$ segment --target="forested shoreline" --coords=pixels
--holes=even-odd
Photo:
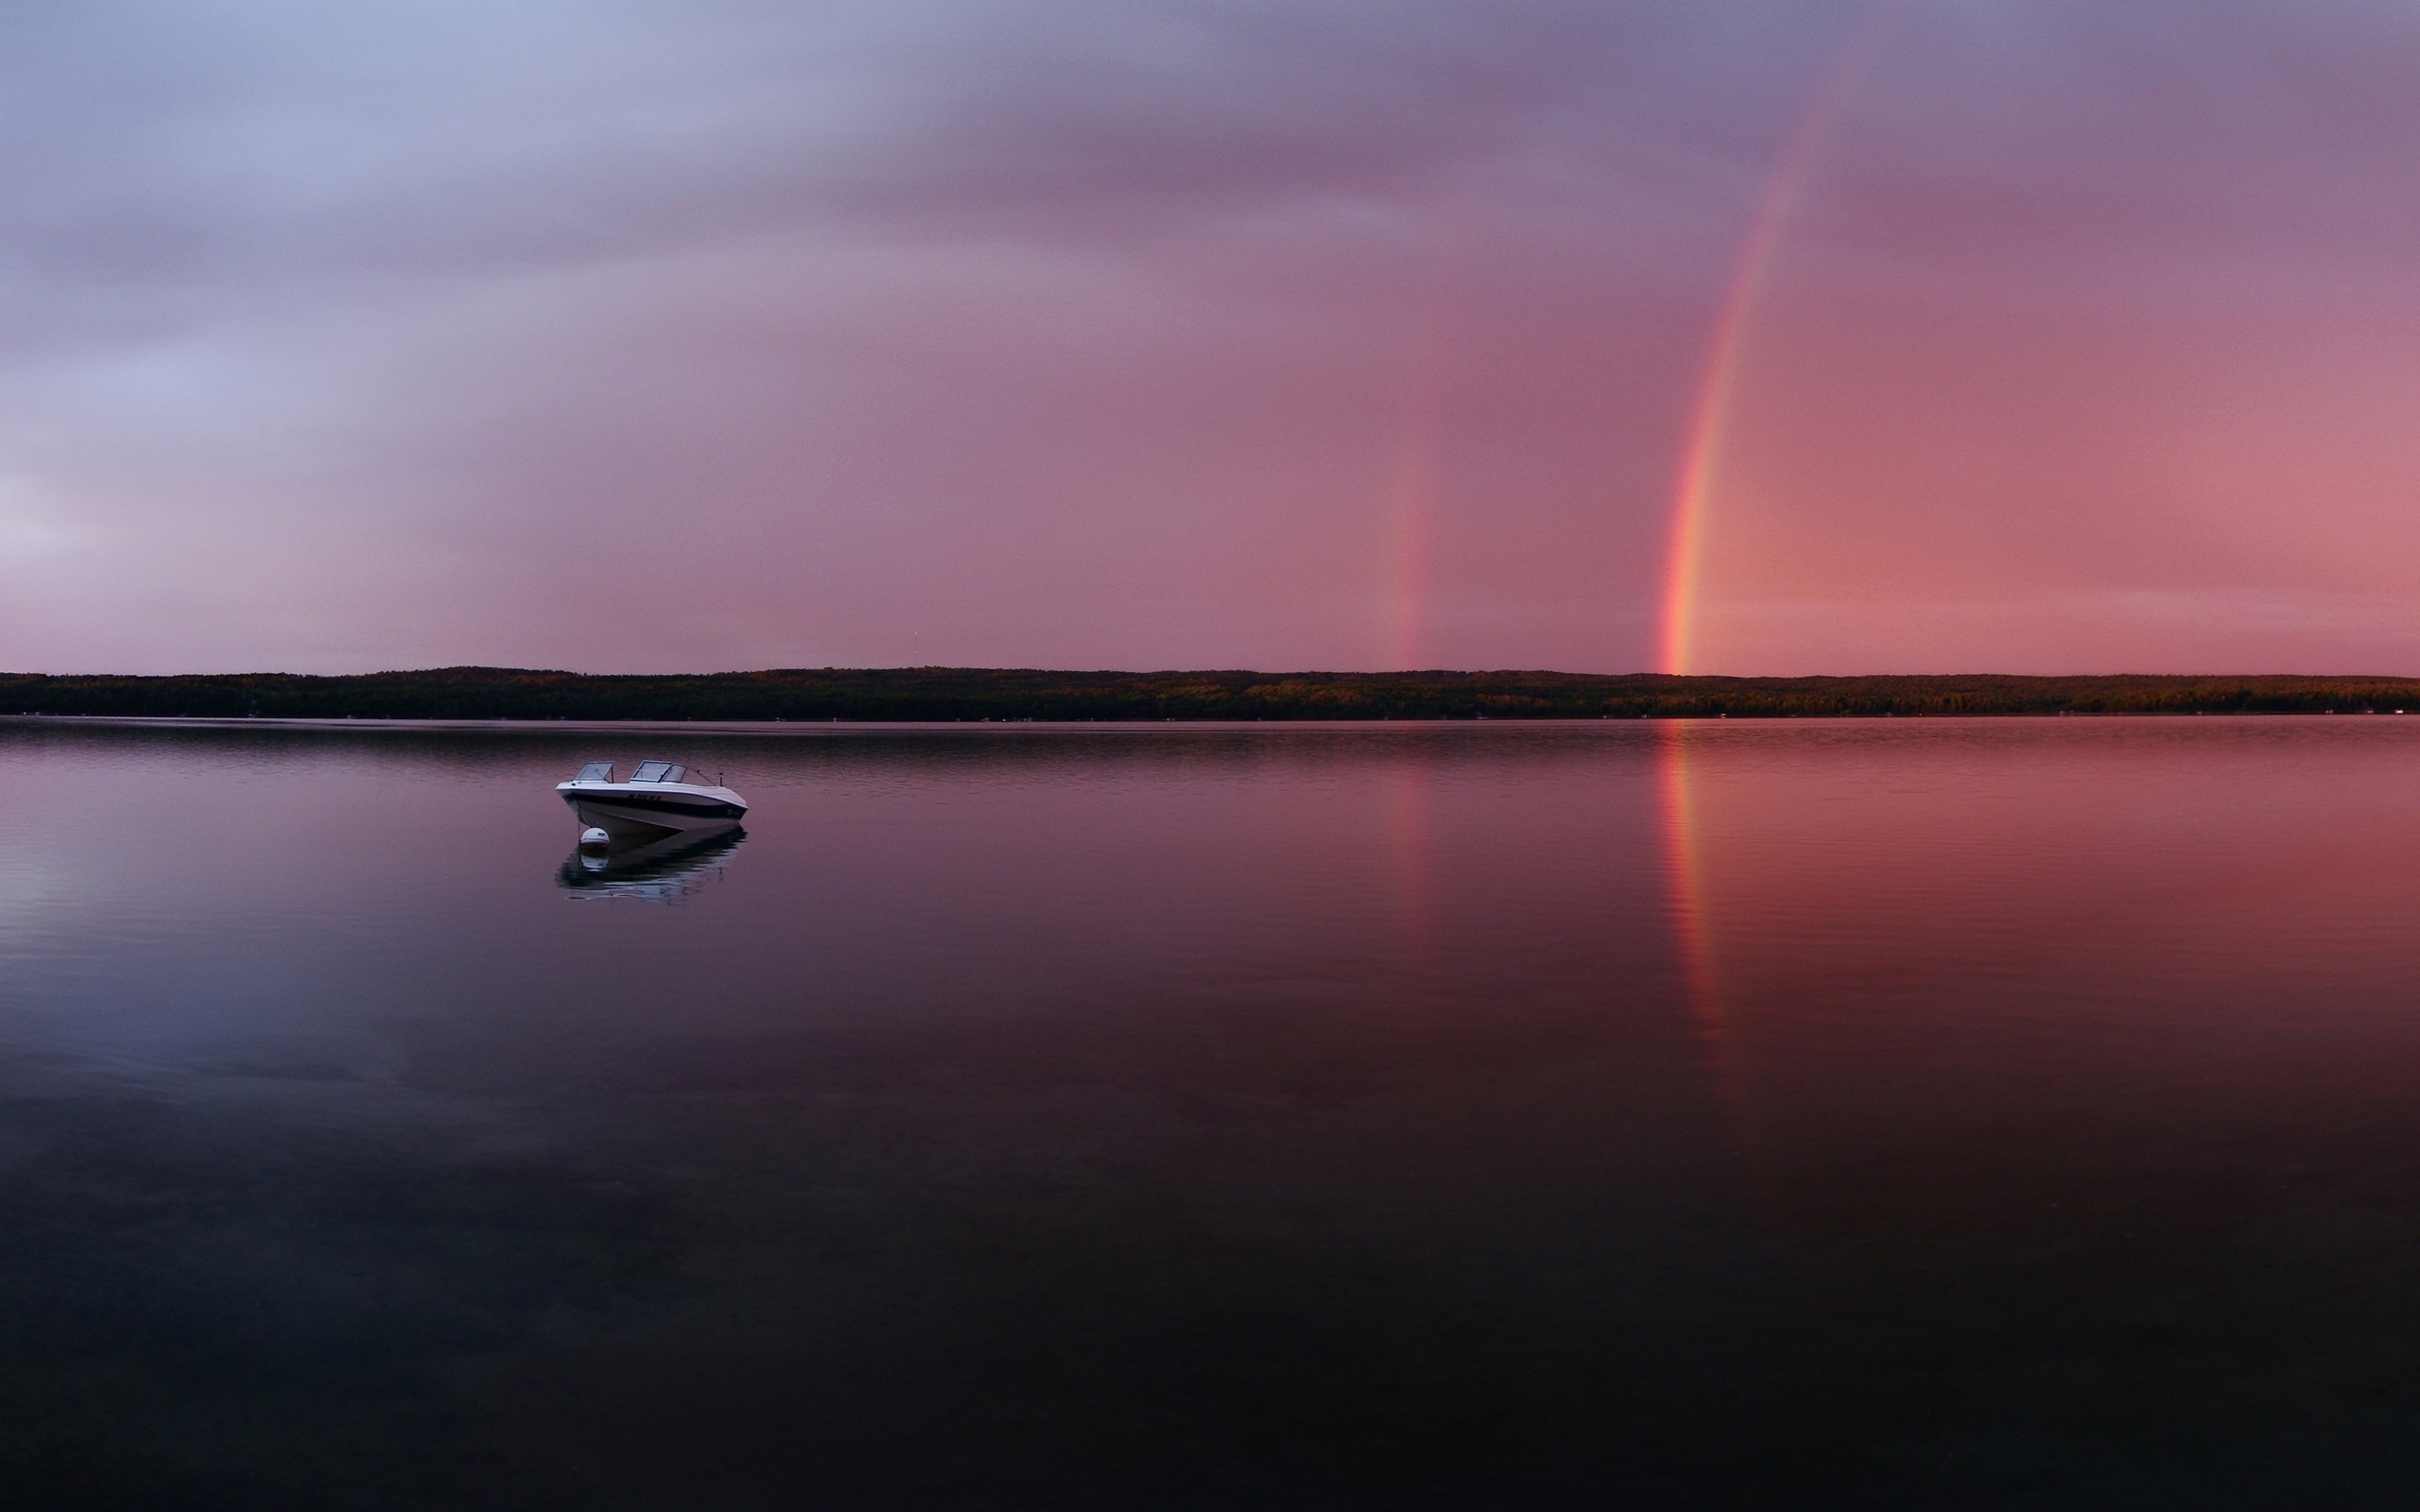
[[[652,676],[463,667],[336,677],[247,674],[147,677],[0,675],[0,713],[132,717],[839,721],[1476,719],[2382,713],[2420,710],[2420,679],[2285,676],[1920,676],[1742,678],[1576,674],[1525,671],[1380,673],[1091,672],[966,668],[819,669]]]

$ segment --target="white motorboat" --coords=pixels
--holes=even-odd
[[[709,832],[736,826],[748,812],[748,802],[729,787],[692,781],[684,766],[663,761],[640,762],[627,781],[616,781],[613,761],[590,763],[556,789],[584,825],[601,830],[614,840],[653,840],[674,833]]]

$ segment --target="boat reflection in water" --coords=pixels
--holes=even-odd
[[[556,881],[576,901],[625,898],[666,904],[681,902],[718,876],[746,836],[746,831],[733,826],[708,833],[677,833],[642,845],[581,846],[560,867]]]

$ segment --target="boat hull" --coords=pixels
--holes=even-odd
[[[678,833],[703,833],[736,827],[745,816],[747,805],[709,794],[672,791],[646,793],[570,789],[558,789],[583,825],[601,829],[616,839],[636,839]]]

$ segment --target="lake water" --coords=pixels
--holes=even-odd
[[[2420,1463],[2420,719],[2375,718],[797,730],[0,727],[0,1476],[26,1506],[315,1508],[2075,1506],[2397,1504]],[[724,772],[755,806],[738,843],[590,871],[551,785],[587,758],[659,754]]]

